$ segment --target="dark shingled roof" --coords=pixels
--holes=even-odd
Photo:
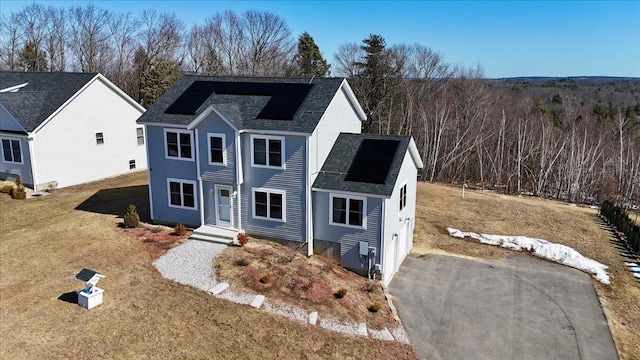
[[[0,72],[0,90],[25,83],[29,83],[16,92],[10,92],[0,93],[0,101],[27,132],[33,131],[45,120],[86,84],[98,74],[94,73],[71,73],[49,72]]]
[[[408,149],[411,140],[411,136],[364,134],[341,133],[338,137],[313,185],[315,189],[331,190],[387,196],[391,196],[405,155]],[[361,159],[367,159],[369,156],[359,156],[358,151],[364,142],[370,142],[365,148],[369,151],[375,148],[377,141],[384,146],[380,147],[381,151],[390,151],[395,152],[392,156],[384,182],[378,183],[378,176],[371,177],[371,181],[367,181],[367,176],[357,176],[358,181],[347,181],[349,170],[366,168],[366,164],[353,164]],[[391,142],[397,142],[397,147],[389,146]]]
[[[269,130],[312,133],[343,81],[343,78],[286,78],[264,77],[226,77],[186,75],[181,78],[164,94],[138,119],[138,123],[148,123],[182,125],[186,126],[213,104],[231,122],[239,129]],[[194,114],[179,114],[169,108],[176,102],[195,82],[230,83],[238,83],[239,88],[249,84],[259,84],[255,88],[261,90],[244,90],[234,93],[228,91],[214,92],[198,107]],[[290,91],[291,88],[303,90],[307,87],[287,87],[280,84],[309,84],[313,85],[301,102],[291,119],[259,119],[264,116],[263,110],[272,99],[277,97],[276,91]],[[271,88],[268,84],[275,84]],[[269,95],[270,91],[274,96]]]

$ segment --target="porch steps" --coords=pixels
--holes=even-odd
[[[223,228],[207,225],[203,225],[195,230],[189,238],[196,240],[218,243],[229,245],[237,243],[237,237],[238,233],[237,230]]]

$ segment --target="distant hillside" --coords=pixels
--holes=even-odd
[[[543,104],[552,107],[559,104],[562,98],[574,96],[579,104],[595,109],[596,105],[605,110],[613,112],[619,107],[624,110],[631,106],[639,116],[640,114],[640,78],[618,77],[605,77],[595,76],[593,77],[522,77],[495,79],[488,79],[490,87],[503,90],[509,95],[520,97],[526,97],[539,98]]]

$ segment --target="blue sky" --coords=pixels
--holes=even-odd
[[[421,43],[442,54],[448,62],[469,67],[480,63],[488,78],[523,76],[615,76],[640,77],[640,0],[615,1],[338,1],[109,1],[93,0],[94,5],[116,11],[129,11],[136,13],[149,8],[176,13],[186,24],[203,23],[206,16],[231,8],[238,12],[253,9],[273,12],[286,20],[295,37],[306,31],[312,35],[326,58],[331,61],[339,45],[346,42],[359,43],[370,34],[381,34],[386,40],[388,45],[400,43]],[[0,0],[0,12],[4,14],[19,10],[31,1]],[[88,3],[88,1],[60,1],[40,1],[64,7]]]

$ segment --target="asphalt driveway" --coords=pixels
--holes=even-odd
[[[411,254],[406,259],[389,286],[393,301],[417,354],[421,359],[617,359],[617,353],[598,299],[589,276],[577,270],[552,263],[519,257],[494,260],[471,259],[440,255],[419,256]]]

